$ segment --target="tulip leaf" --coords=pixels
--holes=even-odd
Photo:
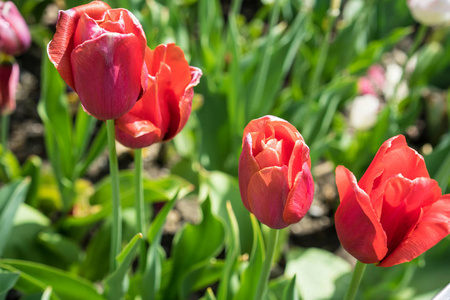
[[[13,288],[20,276],[20,272],[11,272],[6,270],[2,270],[0,267],[0,300],[2,300],[6,299],[7,294],[9,290]]]
[[[126,291],[124,279],[130,267],[135,254],[143,235],[140,233],[135,235],[132,239],[119,254],[116,258],[117,264],[117,268],[105,281],[105,293],[108,299],[121,299]]]
[[[14,154],[10,151],[5,151],[2,149],[2,145],[0,145],[0,181],[5,183],[18,178],[20,175],[20,165],[18,160]]]
[[[80,161],[85,152],[88,145],[97,120],[93,117],[89,115],[82,109],[80,103],[77,114],[75,122],[74,139],[75,150],[76,150],[77,161]]]
[[[85,155],[80,161],[77,166],[78,170],[79,176],[83,176],[86,172],[93,161],[102,153],[105,148],[107,144],[107,137],[106,124],[103,124],[97,133],[93,141],[90,146],[88,151]]]
[[[51,287],[47,287],[43,292],[35,294],[30,295],[23,298],[23,300],[46,300],[53,299],[52,296],[52,289]]]
[[[33,155],[28,157],[22,168],[22,176],[30,176],[31,180],[28,190],[25,202],[31,205],[36,204],[35,201],[36,201],[41,175],[41,169],[42,161],[40,157]]]
[[[300,293],[301,298],[305,300],[322,299],[343,299],[348,285],[350,281],[351,273],[351,268],[350,264],[341,258],[325,250],[314,248],[309,248],[305,250],[295,249],[288,253],[285,274],[288,276],[296,276],[302,279],[296,281],[297,287]]]
[[[20,205],[25,199],[26,195],[29,185],[30,179],[23,179],[14,181],[4,186],[0,190],[0,256],[1,256],[6,246],[9,241],[9,236],[13,227],[13,221],[17,211]]]
[[[54,293],[60,298],[69,300],[96,299],[104,299],[98,293],[92,283],[71,273],[41,264],[33,262],[9,259],[0,259],[0,267],[5,268],[9,266],[20,271],[20,278],[17,284],[19,290],[23,290],[29,293],[40,292],[44,290],[47,286],[51,286]]]
[[[219,299],[231,299],[234,293],[234,292],[231,288],[231,281],[233,274],[233,270],[237,264],[237,259],[240,252],[239,237],[239,227],[230,202],[227,202],[226,204],[228,215],[228,220],[231,225],[228,232],[227,243],[225,266],[220,282],[217,294]]]
[[[291,278],[279,277],[273,280],[271,280],[269,284],[268,297],[267,299],[280,300],[298,300],[299,298],[296,285],[296,276]]]
[[[227,201],[230,202],[238,224],[241,253],[242,254],[251,252],[253,238],[252,225],[249,212],[244,206],[241,199],[238,182],[235,178],[223,172],[215,171],[208,173],[201,188],[201,192],[208,193],[211,199],[212,211],[226,223],[228,231],[232,230],[232,225],[229,220],[228,211],[226,205]]]
[[[262,234],[259,223],[255,217],[251,214],[251,219],[253,231],[253,244],[252,251],[250,256],[250,260],[241,277],[240,281],[241,283],[240,288],[234,299],[253,299],[255,295],[259,280],[259,275],[255,277],[255,274],[260,274],[263,266],[265,253],[264,243]]]
[[[148,241],[150,244],[147,255],[147,261],[143,277],[142,294],[146,299],[154,299],[160,288],[161,282],[161,271],[162,259],[159,251],[162,234],[162,230],[168,214],[175,204],[178,198],[178,194],[173,197],[171,201],[164,206],[155,218],[150,227],[147,235]]]
[[[208,288],[205,293],[205,295],[201,298],[199,299],[202,300],[216,300],[216,298],[214,294],[214,293],[211,288]]]
[[[196,269],[196,265],[200,265],[207,261],[219,253],[222,248],[225,235],[225,231],[222,222],[211,213],[211,202],[208,197],[202,205],[202,210],[203,218],[201,223],[197,225],[188,224],[175,236],[173,250],[173,265],[170,280],[165,292],[164,299],[176,299],[183,280],[190,270]]]

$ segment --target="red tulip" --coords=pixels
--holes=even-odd
[[[341,202],[335,214],[335,220],[337,233],[343,247],[352,255],[363,263],[387,267],[410,261],[436,244],[450,233],[450,194],[442,196],[441,191],[436,181],[429,177],[423,157],[407,146],[404,136],[400,135],[388,140],[382,145],[363,177],[357,182],[355,177],[349,170],[342,166],[338,166],[336,170],[336,181]]]
[[[29,30],[27,25],[25,21],[16,6],[11,1],[3,2],[0,1],[0,51],[10,55],[18,55],[24,52],[30,46],[31,42],[31,38]]]
[[[160,45],[153,50],[147,49],[145,58],[145,62],[148,67],[149,86],[141,100],[136,103],[132,110],[123,116],[115,120],[116,128],[116,139],[125,146],[133,148],[143,148],[160,141],[166,141],[172,139],[185,125],[190,115],[193,95],[193,87],[198,84],[202,73],[200,69],[189,66],[181,49],[173,44]]]
[[[147,81],[147,69],[144,63],[146,40],[142,27],[136,18],[128,11],[124,9],[111,9],[108,4],[100,1],[95,1],[64,11],[60,11],[55,35],[48,47],[48,55],[62,77],[78,94],[84,108],[88,113],[101,120],[116,119],[130,110],[146,89]]]
[[[16,91],[19,80],[19,67],[17,63],[11,64],[4,64],[0,65],[0,114],[6,114],[10,113],[16,108],[15,95]]]
[[[242,150],[239,162],[239,184],[241,197],[244,205],[261,222],[274,229],[280,229],[301,220],[310,208],[313,199],[314,189],[313,179],[310,171],[311,165],[309,154],[309,149],[303,138],[294,126],[282,119],[272,116],[266,116],[249,122],[244,131]]]

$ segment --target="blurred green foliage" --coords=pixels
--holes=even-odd
[[[44,21],[55,7],[66,9],[89,2],[85,0],[16,0],[16,4],[30,25],[35,49],[41,54],[40,100],[37,109],[45,128],[45,144],[50,168],[43,168],[40,157],[31,157],[21,166],[14,153],[0,148],[0,299],[5,299],[8,290],[12,288],[33,299],[119,299],[123,293],[128,300],[142,293],[145,299],[186,299],[197,296],[206,299],[248,299],[254,296],[260,270],[264,260],[264,235],[256,219],[251,217],[241,203],[237,178],[237,166],[244,126],[252,119],[271,114],[284,118],[297,127],[310,147],[313,165],[325,161],[346,165],[359,179],[383,141],[397,134],[406,134],[410,144],[425,156],[430,176],[438,181],[443,192],[450,192],[450,126],[449,107],[450,49],[449,28],[425,28],[425,38],[417,42],[417,51],[409,52],[422,29],[412,19],[405,1],[375,0],[344,0],[339,17],[329,14],[329,2],[321,0],[228,1],[210,0],[107,0],[113,8],[124,7],[133,12],[143,25],[150,48],[162,43],[174,42],[183,49],[191,65],[201,68],[204,73],[199,86],[195,88],[194,109],[187,126],[168,146],[180,156],[170,175],[160,179],[144,178],[144,191],[149,227],[146,239],[141,239],[134,231],[132,172],[124,169],[119,176],[124,216],[124,249],[117,259],[121,266],[116,273],[108,275],[108,261],[111,225],[111,193],[109,176],[93,184],[84,178],[95,159],[102,155],[107,140],[103,126],[79,108],[75,113],[69,107],[66,86],[46,56],[46,46],[55,28]],[[281,241],[277,251],[285,266],[283,274],[270,282],[267,299],[341,299],[349,282],[351,265],[340,257],[321,249],[286,248]],[[387,269],[368,266],[358,299],[429,299],[450,281],[449,255],[450,243],[448,238],[414,261]],[[354,98],[359,95],[358,81],[374,63],[381,65],[387,72],[390,64],[395,64],[402,72],[390,91],[379,95],[381,106],[375,125],[363,130],[352,127],[349,116]],[[201,206],[201,219],[198,224],[185,224],[168,243],[171,250],[161,248],[162,229],[170,211],[178,200],[193,191]],[[140,243],[149,244],[144,273],[130,272],[134,253]],[[406,82],[407,92],[397,99],[400,79]],[[155,203],[165,203],[160,211]]]

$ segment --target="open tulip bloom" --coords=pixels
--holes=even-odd
[[[272,116],[266,116],[250,122],[245,128],[243,138],[242,151],[239,162],[239,184],[241,196],[244,206],[260,221],[271,228],[280,229],[301,220],[310,208],[314,192],[314,185],[312,176],[310,171],[311,163],[309,155],[309,149],[303,138],[294,126],[282,119]]]
[[[341,243],[345,249],[362,263],[386,267],[410,261],[435,245],[450,233],[450,194],[442,195],[437,182],[429,177],[423,157],[407,145],[404,137],[400,135],[392,138],[383,143],[369,167],[359,182],[349,170],[342,166],[338,166],[336,170],[336,182],[341,202],[335,214],[336,230]]]
[[[60,11],[55,35],[48,46],[48,56],[68,85],[77,92],[84,109],[90,114],[99,119],[104,120],[116,119],[130,110],[146,90],[147,82],[147,68],[144,63],[144,56],[147,45],[145,34],[138,20],[127,9],[111,9],[108,4],[100,1],[95,1],[64,11]]]
[[[130,112],[115,120],[116,138],[119,142],[128,147],[133,148],[143,148],[157,142],[171,140],[184,127],[191,113],[192,99],[194,94],[193,89],[199,82],[202,73],[200,69],[194,67],[190,67],[184,56],[182,49],[173,44],[159,45],[153,50],[147,48],[145,58],[145,62],[148,68],[148,88],[142,98],[134,106]]]

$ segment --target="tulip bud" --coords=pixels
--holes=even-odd
[[[66,11],[60,11],[55,35],[48,46],[48,56],[68,85],[74,89],[78,94],[83,107],[88,113],[101,120],[116,119],[129,111],[146,90],[147,84],[147,69],[144,63],[145,50],[147,46],[144,32],[138,20],[128,11],[124,9],[111,9],[108,4],[100,1],[94,1],[84,5],[75,7]]]
[[[311,165],[309,150],[302,137],[295,127],[285,120],[272,116],[266,116],[249,122],[244,131],[242,150],[239,162],[239,184],[241,197],[244,205],[261,222],[274,229],[280,229],[301,220],[310,208],[313,199],[314,189],[313,179],[310,171]]]
[[[0,66],[0,114],[8,114],[12,112],[16,108],[15,95],[16,91],[19,80],[19,67],[17,63],[2,63]]]
[[[416,21],[424,25],[430,26],[449,25],[450,23],[450,0],[408,0],[408,5],[410,9],[412,15]]]
[[[31,38],[29,30],[27,25],[25,21],[15,5],[10,1],[5,2],[0,2],[0,51],[10,55],[18,55],[24,52],[30,46],[31,42]]]
[[[189,66],[185,58],[182,50],[174,44],[160,45],[153,50],[147,49],[145,58],[145,62],[148,68],[149,87],[141,100],[137,102],[130,112],[115,120],[116,130],[116,139],[125,146],[132,148],[143,148],[157,142],[170,140],[183,128],[188,120],[191,110],[193,94],[193,87],[198,84],[202,73],[200,69]]]
[[[423,157],[407,146],[404,136],[400,135],[388,140],[381,146],[374,159],[358,183],[355,177],[349,170],[342,166],[338,166],[336,170],[336,181],[341,201],[335,215],[335,222],[337,234],[342,245],[349,253],[363,263],[387,267],[410,261],[436,244],[450,233],[450,194],[442,195],[437,182],[429,177]]]

